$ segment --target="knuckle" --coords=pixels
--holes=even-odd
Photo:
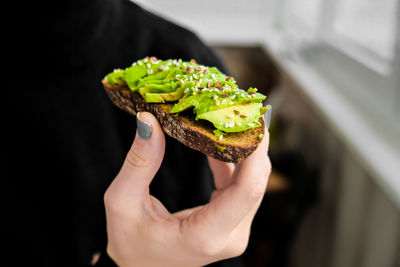
[[[267,159],[266,174],[267,178],[269,176],[272,170],[272,166],[269,156]]]
[[[149,160],[145,158],[132,149],[128,152],[128,153],[126,157],[126,162],[135,167],[146,167],[150,164]]]
[[[228,253],[230,257],[234,257],[241,256],[246,250],[248,246],[250,233],[248,232],[250,231],[243,231],[245,232],[241,232],[237,237],[233,239],[233,242],[231,242],[229,247],[228,248]]]
[[[236,257],[240,256],[246,251],[248,244],[248,239],[247,239],[243,242],[239,242],[234,244],[230,250],[229,253],[230,255],[228,256],[232,257]]]
[[[103,197],[104,205],[107,207],[111,205],[112,199],[110,195],[110,191],[111,190],[107,189],[104,194]]]
[[[213,257],[220,254],[223,250],[225,246],[225,244],[216,240],[209,239],[205,239],[198,243],[198,247],[200,251],[201,255],[208,258]]]
[[[254,183],[249,187],[249,196],[253,198],[257,199],[263,196],[266,190],[266,182],[263,181],[261,182],[262,181]]]
[[[192,246],[193,246],[198,255],[202,258],[212,258],[222,253],[223,251],[226,247],[227,243],[225,239],[220,237],[216,237],[215,235],[205,235],[197,234],[190,239],[193,240]]]

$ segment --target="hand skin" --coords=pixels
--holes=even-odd
[[[156,118],[149,113],[142,112],[139,118],[152,126],[152,135],[148,140],[144,140],[136,132],[136,137],[119,173],[107,190],[104,196],[106,210],[108,242],[107,251],[110,257],[120,266],[201,266],[224,259],[230,258],[241,255],[245,251],[249,239],[251,223],[262,200],[271,170],[271,164],[267,153],[268,149],[269,134],[267,132],[259,147],[248,158],[237,164],[223,162],[207,157],[213,174],[216,189],[213,193],[210,202],[205,205],[184,210],[171,215],[159,200],[149,194],[149,186],[160,166],[164,156],[165,146],[165,139],[164,134]]]

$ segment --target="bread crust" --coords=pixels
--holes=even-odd
[[[131,92],[127,87],[113,86],[103,79],[102,83],[110,99],[114,105],[134,116],[139,112],[147,111],[153,114],[159,121],[165,133],[191,148],[200,151],[209,156],[222,161],[238,163],[251,154],[258,146],[261,141],[260,134],[264,134],[265,128],[263,117],[259,118],[262,126],[257,128],[237,133],[231,133],[225,136],[220,141],[213,133],[213,128],[206,122],[197,121],[187,115],[178,115],[169,113],[174,104],[164,104],[146,103],[140,94]]]

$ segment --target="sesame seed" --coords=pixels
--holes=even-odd
[[[234,95],[230,97],[232,98],[230,99],[234,100],[236,97],[236,95]]]
[[[231,114],[229,115],[228,115],[225,117],[232,119],[233,117],[233,115]]]
[[[220,101],[219,100],[215,100],[216,105],[219,106],[220,105]]]
[[[243,125],[239,122],[236,122],[237,127],[238,126],[239,126]]]
[[[212,84],[213,83],[209,82],[208,83],[207,87],[210,88]]]
[[[194,92],[193,93],[192,95],[196,95],[198,93]]]
[[[229,124],[229,127],[234,127],[234,123],[235,124],[232,120]]]
[[[146,68],[151,68],[151,64],[149,63],[148,62],[146,66],[148,67]]]
[[[148,74],[153,74],[153,70],[152,69],[148,69]]]
[[[223,138],[223,135],[220,135],[219,138],[220,142]]]
[[[213,99],[216,100],[218,97],[218,95],[213,95]]]
[[[185,95],[187,92],[188,94],[189,88],[186,88],[184,91]]]
[[[234,104],[231,100],[231,102],[229,102],[229,105],[233,105]]]
[[[195,74],[193,74],[193,77],[196,79],[199,77]]]
[[[224,105],[226,103],[226,99],[222,100],[221,104]]]
[[[243,97],[244,99],[245,96],[242,92],[241,97]]]
[[[143,62],[141,61],[138,62],[139,65],[143,65]]]
[[[248,126],[253,127],[254,127],[254,124],[252,123],[248,123]]]
[[[225,122],[225,126],[224,124],[225,128],[227,128],[229,127],[229,123],[227,122]]]

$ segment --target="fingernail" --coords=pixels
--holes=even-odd
[[[272,107],[271,105],[267,105],[265,106],[269,108],[268,109],[266,113],[264,114],[264,118],[266,125],[267,129],[269,129],[271,120],[272,111]]]
[[[141,120],[140,116],[140,112],[136,114],[137,124],[137,128],[139,136],[143,139],[146,140],[150,138],[152,133],[152,129],[151,125]]]

